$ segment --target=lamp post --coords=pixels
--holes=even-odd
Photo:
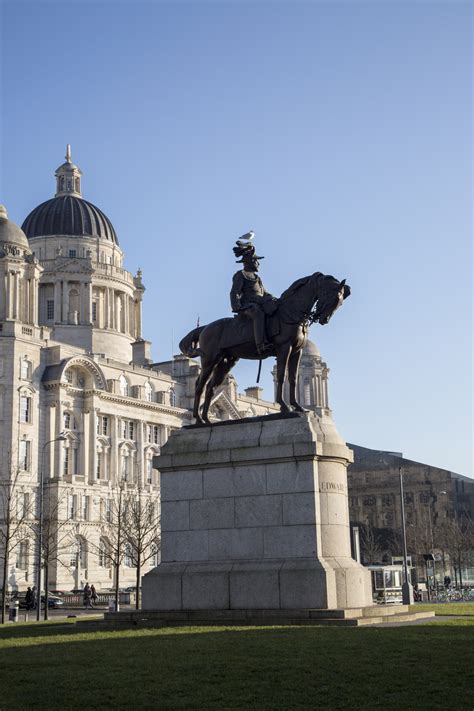
[[[42,450],[40,474],[40,482],[39,515],[38,541],[37,564],[37,613],[36,620],[40,621],[41,603],[41,574],[42,568],[43,524],[44,474],[44,457],[46,447],[52,443],[58,441],[64,441],[68,438],[61,432],[57,437],[48,441],[43,445]],[[45,591],[45,607],[48,603],[47,597],[47,591]]]
[[[401,498],[401,513],[402,523],[403,545],[404,571],[404,581],[402,585],[402,604],[413,604],[414,600],[413,591],[413,587],[410,581],[408,571],[407,550],[405,516],[403,482],[403,475],[402,468],[399,467],[400,496]]]

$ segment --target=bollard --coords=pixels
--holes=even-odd
[[[19,613],[19,602],[20,601],[17,600],[10,602],[9,611],[9,621],[13,622],[17,622],[18,621]]]

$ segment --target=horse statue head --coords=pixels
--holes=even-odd
[[[329,321],[337,309],[341,306],[343,302],[350,294],[351,290],[345,279],[339,281],[330,275],[324,275],[316,273],[321,279],[320,290],[315,307],[310,318],[311,323],[318,323],[325,326]]]

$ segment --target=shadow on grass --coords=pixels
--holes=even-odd
[[[267,709],[320,708],[333,709],[468,708],[471,691],[467,681],[474,661],[471,649],[472,624],[458,624],[453,620],[447,625],[391,628],[351,629],[314,627],[232,628],[185,628],[135,629],[113,632],[90,632],[77,630],[74,625],[44,627],[25,625],[7,639],[2,635],[0,645],[1,711],[52,708],[76,709],[88,705],[94,708],[188,708],[205,709],[256,708]]]

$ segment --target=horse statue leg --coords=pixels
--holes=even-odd
[[[215,361],[208,360],[201,356],[201,372],[196,381],[195,390],[195,394],[193,412],[193,416],[196,420],[196,424],[203,424],[205,420],[203,420],[199,413],[199,409],[202,392],[210,376],[215,365]]]
[[[298,374],[298,368],[302,353],[302,349],[301,348],[297,350],[292,350],[288,362],[288,375],[290,399],[290,403],[295,412],[306,412],[306,410],[298,403],[296,393],[296,386]]]
[[[292,411],[283,398],[283,385],[287,369],[288,361],[291,349],[291,343],[286,342],[280,346],[276,346],[277,368],[277,388],[276,401],[280,406],[280,411],[283,413],[288,413]]]
[[[238,358],[227,356],[221,359],[214,368],[212,375],[209,380],[206,387],[206,394],[202,412],[201,415],[203,421],[209,424],[208,413],[212,398],[214,394],[215,388],[222,384],[225,378],[237,361]]]

